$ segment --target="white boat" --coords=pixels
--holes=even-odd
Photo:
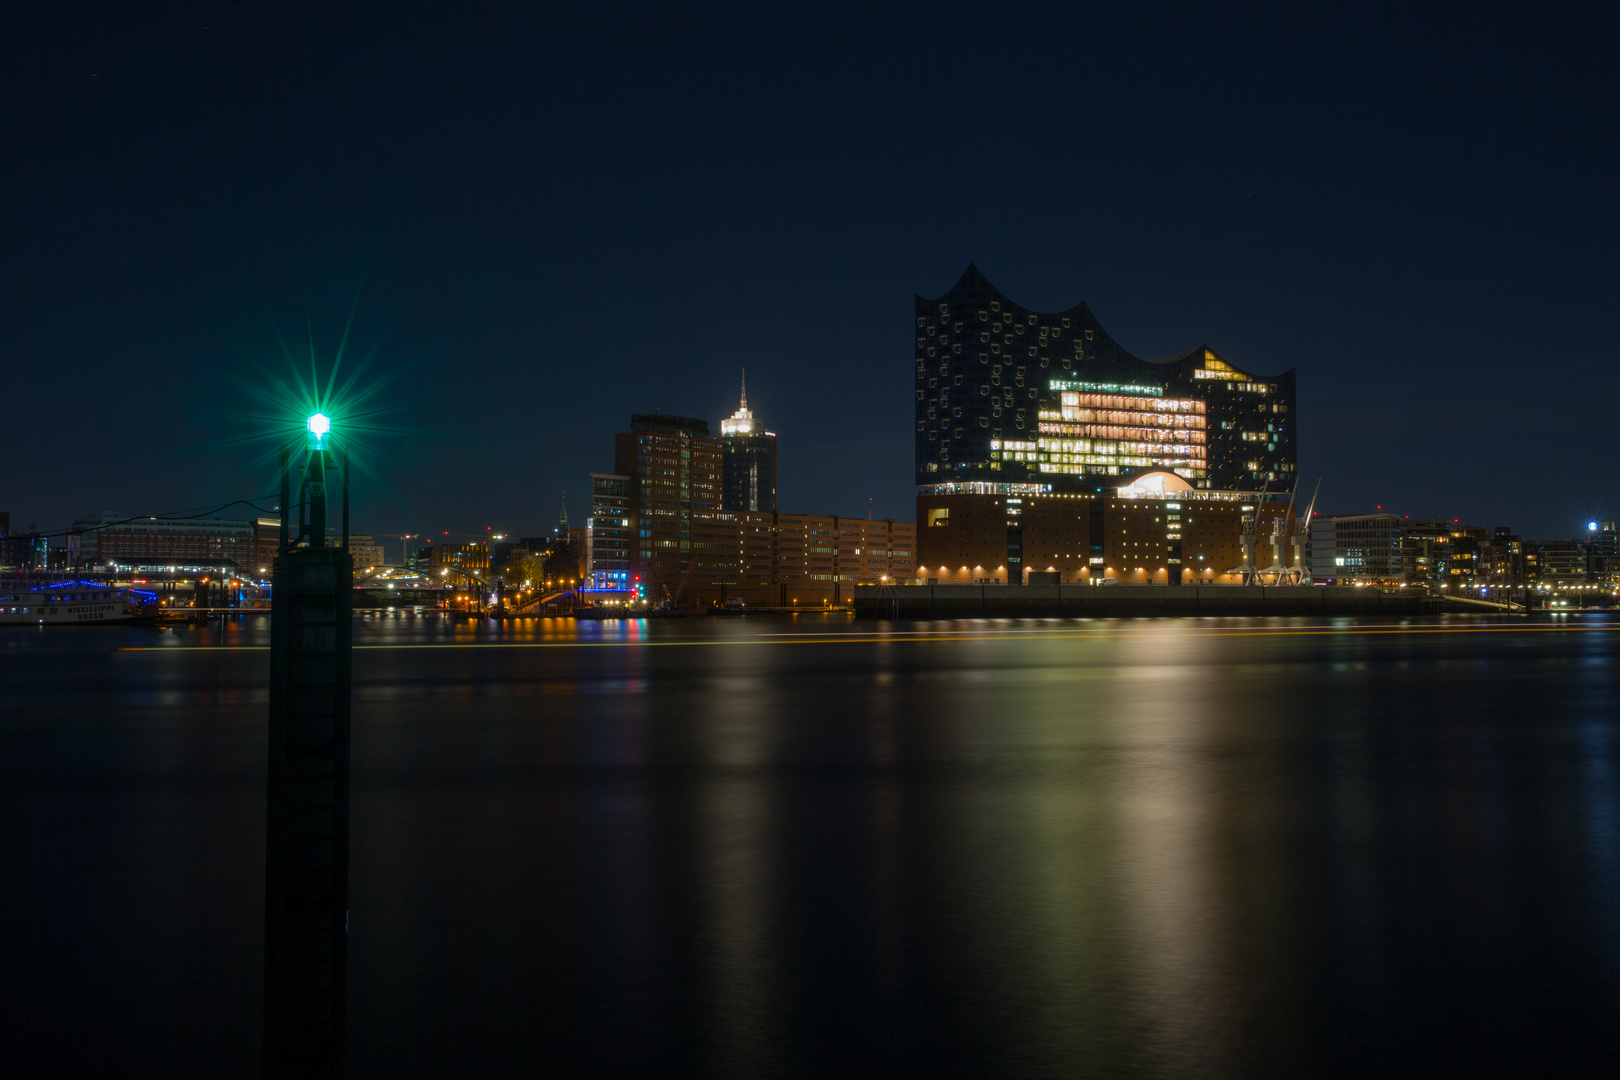
[[[153,616],[157,611],[156,595],[139,590],[118,588],[99,583],[78,581],[57,582],[10,580],[0,582],[0,625],[76,624],[126,622]]]

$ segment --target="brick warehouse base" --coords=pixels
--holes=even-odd
[[[855,615],[866,618],[1030,617],[1129,617],[1186,615],[1209,616],[1378,616],[1431,614],[1439,610],[1437,600],[1380,593],[1378,589],[1347,586],[1185,586],[1121,585],[1109,586],[904,585],[855,587]]]

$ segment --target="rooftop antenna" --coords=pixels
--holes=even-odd
[[[562,493],[561,508],[559,516],[559,532],[567,533],[568,528],[568,521],[566,507],[566,488]]]
[[[869,497],[868,520],[871,520],[873,516],[873,501],[872,497]]]
[[[746,410],[746,368],[742,367],[741,390],[741,396],[740,407]]]

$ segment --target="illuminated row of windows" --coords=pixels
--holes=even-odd
[[[1076,453],[1072,454],[1035,452],[992,452],[992,468],[997,468],[996,460],[1018,461],[1036,465],[1039,472],[1073,475],[1081,475],[1105,471],[1109,474],[1117,474],[1120,468],[1167,467],[1196,465],[1201,463],[1141,453]]]
[[[1060,410],[1042,410],[1037,414],[1041,420],[1122,425],[1166,427],[1202,431],[1207,427],[1204,415],[1182,414],[1178,415],[1084,408],[1080,407],[1065,407]]]
[[[1121,384],[1115,383],[1101,383],[1085,381],[1049,380],[1049,390],[1056,392],[1069,391],[1090,391],[1108,394],[1119,394],[1157,396],[1162,395],[1162,389],[1156,385]]]
[[[1203,415],[1206,411],[1205,401],[1195,399],[1177,399],[1119,394],[1092,393],[1061,389],[1061,404],[1066,416],[1071,409],[1100,409],[1121,410],[1133,413],[1180,413]],[[1055,382],[1050,386],[1056,390],[1060,384]]]
[[[1060,460],[1052,455],[1092,454],[1115,456],[1122,453],[1161,457],[1168,456],[1202,463],[1205,459],[1205,449],[1200,446],[1169,444],[1138,440],[1113,440],[1058,438],[1041,438],[1034,442],[996,439],[991,440],[992,460]],[[1041,453],[1039,457],[1033,456],[1037,450]],[[1175,451],[1167,455],[1165,451]]]
[[[1110,426],[1102,424],[1068,423],[1046,421],[1037,424],[1037,429],[1041,434],[1092,439],[1131,440],[1155,443],[1184,443],[1202,449],[1206,444],[1206,436],[1202,430],[1184,429],[1166,429],[1136,426]],[[1043,418],[1050,414],[1042,413]]]

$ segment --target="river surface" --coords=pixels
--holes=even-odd
[[[349,1063],[351,1076],[1279,1076],[1596,1075],[1620,1059],[1620,621],[1590,616],[1534,621],[1026,620],[875,624],[819,616],[585,624],[550,620],[477,626],[401,611],[359,617],[355,633]],[[0,1037],[8,1075],[255,1076],[260,1064],[268,622],[263,618],[204,628],[0,628],[0,966],[7,992]]]

